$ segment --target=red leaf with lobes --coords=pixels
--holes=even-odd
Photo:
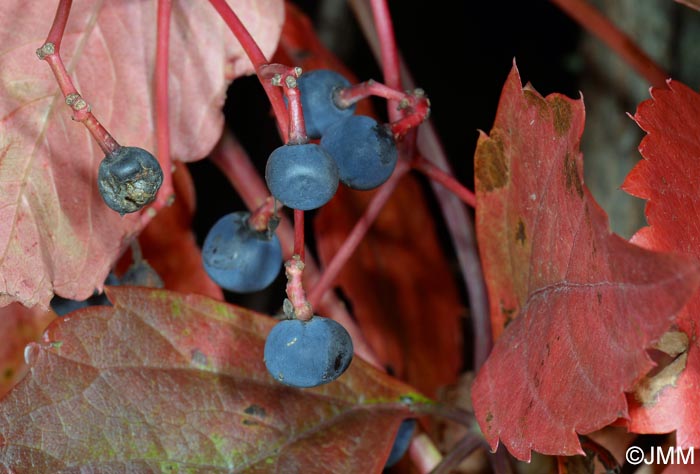
[[[35,52],[50,30],[57,2],[28,2],[6,0],[0,18],[0,44],[4,45],[0,61],[0,205],[0,306],[17,300],[28,306],[39,304],[46,308],[54,292],[68,298],[81,300],[90,296],[95,288],[100,288],[108,272],[130,238],[142,228],[138,215],[121,216],[107,208],[96,188],[97,168],[103,156],[83,125],[73,122],[48,65],[38,59]],[[121,144],[155,151],[153,97],[153,79],[155,56],[156,2],[99,2],[75,0],[60,50],[70,75],[98,118]],[[222,108],[229,80],[252,70],[233,36],[208,2],[174,1],[171,32],[170,107],[173,157],[186,162],[202,158],[213,148],[221,133],[223,122]],[[230,1],[268,55],[276,45],[283,14],[281,0],[235,0]]]
[[[368,341],[382,363],[391,368],[396,376],[405,380],[432,397],[439,387],[455,382],[462,365],[461,317],[464,309],[459,297],[455,281],[437,236],[436,225],[422,188],[415,177],[408,175],[403,178],[349,261],[345,264],[336,281],[352,305],[354,314]],[[357,191],[341,186],[333,199],[319,210],[314,222],[320,260],[327,265],[346,239],[374,196],[374,192]],[[353,82],[358,82],[319,41],[308,19],[289,3],[278,54],[284,53],[293,59],[287,63],[300,64],[304,70],[323,68],[337,70]],[[368,100],[357,104],[366,109],[355,112],[361,115],[372,115]]]
[[[14,473],[73,473],[84,468],[92,472],[186,472],[215,473],[250,472],[358,473],[379,472],[389,454],[395,431],[402,418],[411,414],[405,400],[420,404],[422,398],[411,389],[357,359],[338,381],[310,390],[293,389],[272,380],[263,363],[264,337],[275,323],[273,319],[200,296],[179,294],[161,290],[116,287],[108,290],[115,307],[92,307],[56,322],[46,331],[44,344],[30,346],[31,373],[0,402],[0,464]]]
[[[683,255],[689,260],[696,260],[700,255],[700,220],[697,207],[700,172],[698,161],[700,154],[700,95],[678,81],[669,81],[667,89],[651,89],[652,98],[640,104],[634,118],[647,135],[642,141],[639,148],[644,159],[631,171],[622,188],[633,195],[647,200],[646,215],[649,226],[641,229],[632,240],[650,249],[675,252]],[[681,365],[681,370],[657,387],[657,393],[643,404],[631,397],[631,420],[629,426],[632,431],[643,433],[664,433],[676,430],[676,442],[681,447],[700,446],[700,390],[700,350],[697,327],[700,322],[700,293],[696,292],[677,317],[677,327],[687,335],[689,350],[673,355]]]
[[[495,449],[500,439],[517,459],[529,460],[532,450],[547,454],[564,455],[583,454],[576,433],[588,434],[628,414],[625,394],[653,365],[645,350],[669,328],[674,316],[699,284],[698,264],[679,257],[651,252],[629,243],[610,232],[604,211],[597,205],[582,181],[582,161],[579,145],[584,123],[583,103],[555,93],[544,98],[528,86],[523,88],[515,66],[503,88],[495,124],[489,136],[480,136],[475,157],[477,188],[477,233],[486,276],[495,333],[501,333],[488,360],[478,374],[472,393],[475,414],[488,442]]]

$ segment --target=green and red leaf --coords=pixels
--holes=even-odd
[[[26,351],[31,368],[29,375],[0,402],[0,465],[17,474],[44,472],[173,472],[222,473],[253,472],[356,473],[379,472],[388,456],[397,426],[423,398],[411,389],[356,358],[346,373],[333,383],[310,390],[293,389],[278,383],[267,373],[263,360],[264,338],[274,324],[273,319],[203,297],[160,290],[115,287],[107,289],[115,307],[91,307],[51,324],[41,344],[31,344]]]

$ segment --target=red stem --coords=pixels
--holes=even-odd
[[[157,210],[166,207],[173,197],[172,174],[172,165],[170,147],[169,100],[169,49],[172,0],[158,0],[157,21],[156,59],[155,68],[155,111],[156,127],[157,157],[163,172],[163,184],[152,207]]]
[[[584,0],[550,0],[590,33],[597,37],[654,86],[665,88],[668,75],[666,71],[661,67],[638,46],[635,41],[619,29],[608,19],[597,10]]]
[[[60,47],[69,15],[72,5],[72,0],[59,0],[59,2],[53,24],[47,36],[46,43],[54,43],[55,53],[59,54]]]
[[[321,276],[312,289],[308,298],[310,303],[315,306],[332,286],[343,267],[351,257],[373,223],[392,194],[404,174],[410,170],[405,161],[399,160],[393,173],[390,178],[377,192],[373,197],[363,215],[357,222],[354,227],[323,272]]]
[[[390,87],[401,91],[402,87],[400,72],[400,64],[397,46],[395,40],[393,24],[388,6],[386,0],[370,0],[376,30],[380,44],[382,70],[385,84]],[[396,110],[396,105],[395,101],[389,101],[388,107],[389,119],[392,122],[397,120],[401,116],[400,112]]]
[[[277,212],[277,206],[274,198],[270,196],[256,209],[252,212],[248,220],[249,227],[259,232],[263,233],[268,232],[270,220]]]
[[[54,21],[44,44],[36,52],[38,57],[48,63],[55,77],[57,83],[65,99],[67,105],[73,110],[72,119],[84,124],[105,154],[113,153],[120,148],[119,144],[92,114],[90,106],[80,95],[74,85],[67,71],[60,55],[60,47],[72,4],[72,0],[60,0],[57,9]]]
[[[414,158],[412,164],[415,169],[421,172],[434,181],[439,183],[458,197],[466,204],[473,208],[476,208],[476,197],[474,193],[465,187],[450,174],[444,171],[422,156],[419,155]]]
[[[305,246],[304,223],[304,211],[295,209],[294,212],[294,254],[298,255],[303,262],[305,259]]]
[[[302,280],[303,276],[304,264],[299,255],[295,255],[285,263],[285,271],[288,281],[286,287],[287,296],[292,305],[294,313],[294,317],[302,321],[309,321],[313,316],[313,310],[306,298]]]
[[[407,95],[406,98],[399,102],[399,108],[403,113],[403,117],[395,121],[390,124],[392,132],[397,140],[401,139],[421,124],[428,118],[430,111],[429,100],[424,95],[423,91],[419,89],[414,95]],[[415,137],[413,137],[411,143],[415,143]],[[413,152],[407,156],[415,155],[413,148]]]
[[[339,90],[334,98],[336,105],[340,108],[347,108],[363,99],[373,96],[381,97],[388,100],[399,101],[403,100],[407,94],[370,79],[370,80],[347,87]]]
[[[303,114],[301,95],[298,87],[288,87],[284,86],[284,92],[288,100],[289,107],[288,111],[289,115],[289,122],[288,139],[287,144],[291,145],[308,143],[308,136],[307,136]]]
[[[241,45],[254,67],[257,75],[266,93],[271,104],[280,130],[284,137],[284,142],[287,143],[288,123],[287,111],[284,103],[282,91],[278,88],[272,85],[271,81],[266,77],[264,68],[268,63],[268,61],[251,35],[234,11],[230,7],[225,0],[209,0],[212,5],[230,29]]]
[[[105,155],[111,154],[122,148],[119,144],[108,132],[94,116],[90,112],[82,122],[89,131],[98,144]]]

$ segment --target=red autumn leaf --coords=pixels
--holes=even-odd
[[[0,275],[0,306],[17,300],[27,305],[47,305],[54,292],[71,299],[84,299],[101,287],[110,267],[130,237],[140,230],[139,216],[121,217],[105,206],[95,184],[101,153],[84,127],[72,121],[48,66],[34,55],[51,27],[56,3],[5,1],[0,19],[0,44],[4,45],[0,61],[0,194]],[[96,2],[80,0],[74,2],[61,50],[70,75],[96,115],[119,142],[155,151],[152,85],[155,53],[156,2]],[[229,80],[251,69],[232,34],[207,2],[174,2],[171,39],[170,107],[173,157],[188,161],[204,157],[219,139],[223,123],[221,110]],[[231,0],[233,5],[268,54],[276,45],[283,13],[281,0]]]
[[[485,365],[477,375],[472,395],[475,413],[488,442],[494,449],[500,441],[519,459],[529,459],[532,450],[547,454],[565,455],[582,454],[577,434],[591,433],[628,414],[625,394],[653,365],[645,350],[669,328],[673,317],[698,285],[698,265],[679,257],[651,252],[629,243],[610,232],[606,216],[582,182],[582,158],[578,147],[584,124],[584,103],[555,93],[544,98],[527,85],[524,89],[515,66],[503,88],[495,124],[489,136],[480,136],[475,157],[477,188],[477,233],[486,276],[495,333],[502,333]]]
[[[263,366],[264,339],[275,320],[200,296],[148,289],[115,287],[108,290],[115,307],[92,307],[51,324],[42,343],[29,346],[30,374],[0,402],[0,464],[15,474],[43,472],[60,473],[89,472],[186,472],[209,473],[256,472],[353,473],[380,472],[393,442],[392,435],[401,419],[410,414],[406,400],[421,404],[422,398],[408,387],[355,358],[347,372],[335,382],[310,390],[293,389],[274,381]]]
[[[667,89],[654,88],[651,92],[652,98],[640,104],[634,118],[647,135],[642,141],[639,148],[644,159],[631,171],[624,183],[623,189],[633,195],[647,200],[646,214],[649,225],[637,233],[633,240],[648,248],[663,251],[672,251],[694,260],[700,257],[699,220],[697,207],[698,185],[700,181],[700,169],[697,161],[700,154],[700,142],[698,122],[700,118],[700,95],[680,82],[670,81]],[[700,426],[698,422],[700,415],[700,350],[697,327],[700,322],[700,293],[696,292],[678,315],[677,327],[687,335],[686,349],[672,355],[680,366],[661,384],[657,384],[655,392],[642,404],[632,399],[630,430],[642,433],[662,433],[677,430],[676,442],[681,447],[700,446]]]
[[[138,237],[143,257],[153,268],[162,279],[165,287],[171,290],[203,295],[222,300],[223,296],[221,288],[213,282],[204,269],[200,250],[196,242],[191,226],[195,208],[195,191],[191,176],[186,166],[181,163],[176,163],[176,170],[173,175],[176,198],[174,203],[160,212],[143,231]]]
[[[39,340],[42,333],[48,324],[56,317],[52,311],[42,311],[37,308],[30,309],[16,303],[0,308],[0,398],[23,377],[26,371],[23,355],[25,346],[30,342]]]
[[[434,395],[437,388],[455,382],[462,365],[461,315],[464,311],[453,276],[439,242],[435,222],[419,182],[413,176],[405,176],[373,225],[335,281],[352,304],[353,312],[368,341],[382,363],[390,367],[396,375],[429,395]],[[341,186],[333,200],[320,209],[314,220],[320,261],[327,265],[362,215],[374,193],[353,191]],[[358,81],[318,40],[307,18],[289,4],[278,53],[289,55],[291,64],[300,64],[306,70],[325,68],[338,70],[352,81]],[[366,109],[357,113],[365,115],[372,114],[367,100],[359,104]]]

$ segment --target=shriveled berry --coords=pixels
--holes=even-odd
[[[122,147],[111,154],[107,154],[99,166],[98,177],[98,188],[105,202],[109,207],[122,215],[138,211],[154,200],[163,180],[163,172],[158,162],[154,156],[145,150],[137,147]]]
[[[314,315],[308,322],[295,319],[282,321],[276,324],[267,337],[264,350],[264,360],[269,373],[281,383],[295,387],[308,388],[331,382],[339,377],[348,368],[353,356],[353,346],[351,338],[343,326],[333,320]]]

